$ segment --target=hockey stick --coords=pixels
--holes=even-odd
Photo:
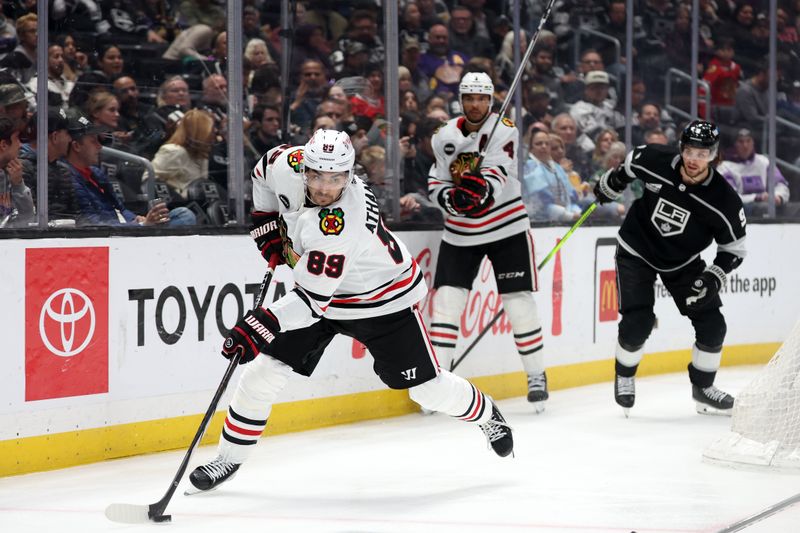
[[[583,223],[596,208],[598,204],[594,201],[581,216],[540,263],[536,270],[541,270],[558,251],[566,241]],[[450,371],[453,371],[460,364],[483,337],[501,317],[504,313],[504,310],[500,310],[469,345],[461,356],[451,364]]]
[[[549,0],[546,9],[539,22],[536,32],[533,36],[522,59],[514,78],[501,107],[498,112],[498,116],[481,150],[480,150],[478,159],[473,168],[480,169],[488,148],[499,123],[501,122],[510,103],[532,53],[540,33],[549,16],[555,0]]]
[[[110,504],[105,510],[105,514],[108,519],[115,522],[134,524],[152,522],[158,523],[171,521],[171,515],[163,514],[182,478],[187,468],[191,457],[197,445],[202,437],[233,374],[239,362],[241,354],[237,353],[231,359],[224,375],[189,447],[165,495],[157,502],[147,505],[141,505],[121,503]],[[271,263],[259,288],[254,307],[260,306],[264,299],[272,278],[275,266]]]

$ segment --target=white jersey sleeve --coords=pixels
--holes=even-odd
[[[251,171],[251,179],[253,183],[253,203],[254,211],[273,212],[285,213],[298,211],[302,207],[305,200],[305,190],[302,177],[303,147],[297,146],[281,145],[268,151],[257,163]]]

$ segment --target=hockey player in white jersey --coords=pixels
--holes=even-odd
[[[273,264],[285,262],[293,269],[294,289],[270,305],[250,312],[233,327],[221,350],[226,359],[241,352],[241,363],[249,363],[242,375],[227,412],[216,459],[193,470],[189,480],[199,490],[211,490],[231,477],[248,457],[265,428],[274,402],[293,372],[310,377],[328,344],[338,332],[363,342],[374,359],[374,371],[392,389],[409,389],[411,398],[425,408],[480,425],[492,449],[501,457],[513,453],[512,432],[492,400],[464,379],[440,369],[416,304],[428,293],[420,268],[403,243],[384,226],[374,194],[353,172],[355,153],[348,134],[331,130],[318,130],[305,146],[279,146],[266,153],[253,170],[254,206],[252,235],[265,258]]]
[[[445,227],[434,280],[435,296],[431,335],[441,365],[449,370],[457,342],[460,320],[470,290],[484,255],[492,262],[498,290],[512,328],[517,349],[528,377],[528,400],[541,413],[548,397],[547,380],[545,372],[541,324],[533,294],[539,288],[529,218],[521,199],[517,168],[518,132],[511,121],[491,112],[494,87],[488,74],[477,72],[464,75],[459,87],[459,96],[464,115],[446,122],[432,137],[432,146],[436,158],[429,175],[429,195],[444,211]],[[484,146],[487,152],[480,168],[474,167]],[[490,140],[489,135],[496,120],[501,120]]]

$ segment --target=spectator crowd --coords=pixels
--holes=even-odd
[[[36,112],[48,112],[48,211],[51,225],[225,225],[228,221],[228,106],[226,6],[223,0],[51,0],[49,4],[46,103],[36,101],[37,32],[46,26],[37,17],[35,0],[0,1],[0,227],[26,227],[36,221]],[[248,171],[268,149],[283,143],[302,144],[319,128],[339,129],[350,134],[357,152],[357,173],[372,185],[388,217],[397,201],[403,221],[440,221],[442,216],[427,198],[427,176],[433,159],[430,138],[442,122],[459,115],[458,84],[464,73],[480,71],[489,74],[495,84],[495,106],[500,107],[516,73],[510,3],[497,0],[400,0],[397,27],[400,69],[390,77],[399,84],[401,176],[393,176],[386,163],[386,117],[385,26],[379,1],[310,0],[293,3],[290,62],[282,81],[281,3],[276,0],[243,0],[243,93],[240,97],[244,111],[245,167]],[[558,0],[521,75],[522,114],[510,113],[523,132],[523,199],[533,221],[569,224],[593,201],[592,188],[604,171],[620,163],[629,148],[623,144],[626,121],[632,125],[632,144],[673,144],[685,121],[668,113],[666,103],[689,108],[690,84],[683,82],[671,88],[672,101],[665,102],[665,75],[671,67],[690,73],[690,2],[683,0],[635,0],[631,58],[626,56],[626,0]],[[766,1],[700,0],[700,72],[711,93],[700,87],[699,100],[711,99],[697,111],[721,126],[723,146],[720,171],[742,196],[749,216],[764,216],[769,198],[763,143],[767,110],[769,26]],[[800,118],[800,2],[781,2],[777,14],[779,115],[795,124]],[[789,214],[800,178],[791,168],[783,168],[772,187],[779,212]],[[640,191],[633,186],[626,197],[599,210],[596,217],[619,222]],[[797,165],[798,131],[780,130],[778,156]],[[633,115],[624,116],[626,65],[633,64]],[[522,26],[535,29],[542,6],[524,3]],[[524,31],[518,36],[522,56],[532,35]],[[400,182],[400,198],[394,198],[394,181]],[[144,159],[152,164],[153,176],[145,171]]]

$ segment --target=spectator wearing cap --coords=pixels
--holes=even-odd
[[[614,109],[613,104],[608,100],[609,84],[609,76],[605,71],[595,70],[587,73],[584,79],[585,85],[583,99],[575,103],[570,109],[570,113],[580,130],[592,139],[602,130],[607,129],[615,129],[624,125],[624,117]]]
[[[49,221],[58,220],[70,220],[74,221],[79,211],[71,181],[62,171],[58,163],[60,159],[66,156],[70,140],[67,125],[67,117],[63,108],[51,107],[48,110],[48,134],[47,138],[48,176],[48,217]],[[28,123],[26,134],[28,142],[21,146],[20,155],[23,171],[23,178],[34,198],[36,194],[37,176],[37,135],[36,126],[37,117],[35,113]]]
[[[8,117],[0,117],[0,227],[17,227],[26,225],[33,221],[34,207],[33,200],[30,188],[25,183],[23,177],[23,168],[19,158],[20,146],[19,131],[17,123]]]
[[[418,67],[429,79],[429,87],[434,92],[450,93],[454,95],[458,94],[458,86],[465,67],[469,59],[465,54],[451,49],[449,42],[449,31],[447,26],[443,24],[434,24],[428,31],[428,51],[420,56]]]
[[[430,79],[419,67],[419,63],[421,56],[421,45],[419,40],[414,37],[406,37],[401,40],[400,51],[400,65],[408,70],[411,76],[412,88],[421,102],[425,100],[431,95],[430,83]]]
[[[470,57],[477,56],[491,58],[496,55],[491,42],[487,36],[478,33],[474,22],[474,18],[471,10],[464,5],[452,7],[449,25],[450,44],[454,50],[458,50]]]
[[[577,66],[576,72],[565,73],[561,78],[562,87],[564,92],[564,98],[567,103],[573,103],[579,100],[584,94],[585,82],[585,77],[588,72],[598,70],[605,71],[605,65],[601,56],[593,47],[585,50],[581,53],[580,60]],[[617,101],[616,94],[612,87],[609,91],[609,97],[614,104]]]
[[[355,42],[362,44],[366,47],[368,54],[367,63],[376,64],[383,64],[385,59],[385,47],[377,32],[378,27],[376,16],[370,11],[364,10],[356,10],[351,13],[347,31],[337,42],[337,50],[347,55],[348,45]],[[342,61],[337,58],[342,55],[334,53],[331,62],[335,66]]]
[[[28,116],[28,101],[22,87],[15,83],[5,83],[0,86],[0,115],[12,119],[20,127],[27,122]]]
[[[113,191],[112,186],[105,173],[98,165],[101,146],[98,135],[107,130],[91,123],[85,116],[76,115],[68,119],[68,131],[71,138],[66,158],[61,163],[63,170],[72,182],[79,208],[77,220],[78,225],[125,226],[148,225],[181,225],[194,224],[196,219],[192,212],[182,207],[169,211],[164,203],[159,203],[151,208],[144,216],[138,215],[127,209]]]
[[[65,64],[63,52],[63,48],[59,44],[51,43],[48,48],[48,74],[47,89],[49,93],[56,95],[55,99],[60,101],[60,107],[66,108],[70,94],[75,84],[64,76],[64,68]],[[33,76],[27,85],[32,95],[31,98],[35,95],[37,90],[38,76]],[[33,103],[35,107],[35,101]]]
[[[769,199],[768,186],[768,175],[769,159],[764,155],[756,153],[753,135],[749,129],[739,129],[732,152],[718,165],[717,170],[731,185],[740,195],[747,216],[765,216],[767,212]],[[776,165],[775,170],[774,194],[775,204],[780,208],[789,202],[790,196],[788,185],[784,177]]]

